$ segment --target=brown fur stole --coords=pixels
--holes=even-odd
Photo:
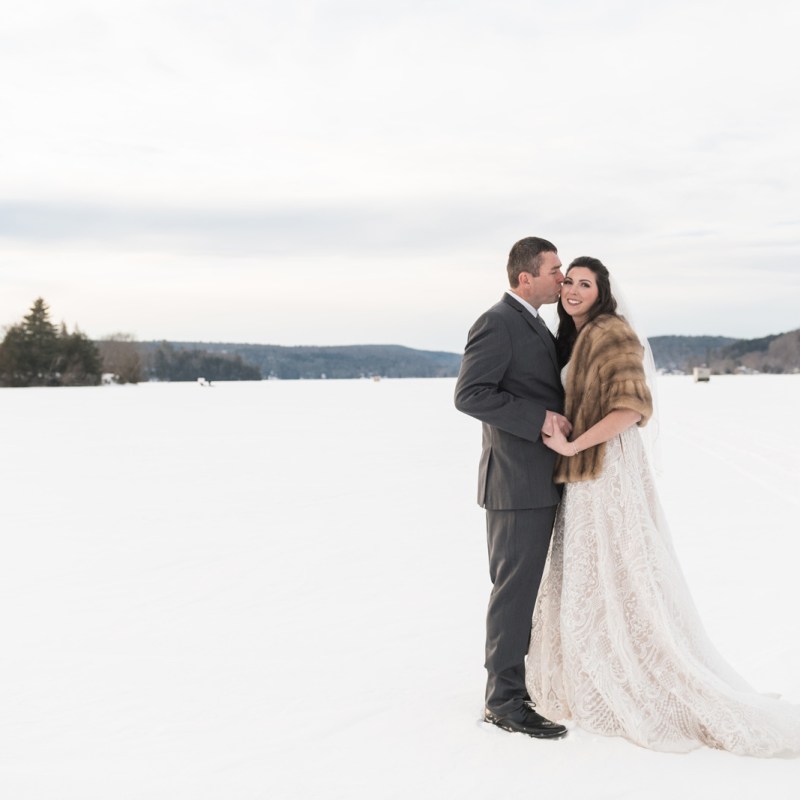
[[[573,425],[573,440],[590,428],[615,409],[630,409],[643,415],[638,426],[644,426],[652,413],[652,398],[646,383],[643,367],[643,348],[635,333],[621,317],[604,314],[586,324],[578,335],[568,367],[566,390],[565,415]],[[597,478],[601,472],[605,450],[605,442],[580,452],[574,457],[558,457],[554,477],[556,483],[575,482]]]

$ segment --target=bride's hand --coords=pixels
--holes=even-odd
[[[575,446],[568,441],[558,425],[554,425],[552,436],[543,435],[542,440],[547,447],[564,456],[570,456],[574,455]]]

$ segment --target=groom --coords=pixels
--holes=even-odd
[[[542,443],[542,435],[549,435],[557,424],[568,436],[571,426],[562,414],[563,396],[554,338],[538,314],[539,306],[557,301],[564,278],[555,245],[543,239],[532,236],[518,241],[511,249],[507,269],[510,288],[498,303],[483,314],[470,329],[455,392],[455,408],[483,422],[483,441],[479,472],[478,503],[486,509],[490,575],[493,587],[488,605],[485,666],[488,672],[484,720],[507,730],[525,733],[538,738],[561,738],[567,730],[535,713],[525,687],[525,664],[534,606],[547,555],[559,494],[552,480],[555,454]]]

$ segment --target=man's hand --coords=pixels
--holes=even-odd
[[[572,426],[568,419],[560,414],[547,410],[545,419],[541,429],[542,436],[547,437],[552,436],[556,425],[564,437],[569,437],[572,431]]]

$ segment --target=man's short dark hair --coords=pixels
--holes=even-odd
[[[511,288],[516,288],[519,284],[519,276],[521,272],[528,272],[538,277],[543,253],[550,252],[557,253],[556,247],[549,241],[536,237],[527,237],[515,243],[510,251],[507,269],[509,281]]]

